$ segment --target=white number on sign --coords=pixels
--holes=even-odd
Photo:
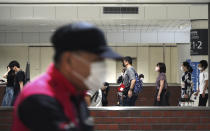
[[[198,41],[198,47],[196,48],[201,49],[202,49],[202,41]]]

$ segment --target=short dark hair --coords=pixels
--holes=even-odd
[[[139,75],[139,79],[142,78],[144,78],[144,76],[145,75],[141,74]]]
[[[127,61],[128,63],[132,65],[132,58],[129,56],[127,56],[123,58],[123,61]]]
[[[166,73],[166,68],[165,63],[158,63],[157,66],[159,66],[160,70],[158,71],[161,73]]]
[[[108,82],[104,82],[104,86],[107,86],[108,88],[109,84]]]
[[[15,67],[15,66],[19,68],[20,68],[20,65],[18,61],[14,60],[10,62],[8,66],[11,68]]]
[[[204,70],[208,67],[208,62],[206,60],[202,60],[199,62]]]

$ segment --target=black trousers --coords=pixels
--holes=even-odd
[[[169,106],[169,92],[168,92],[164,89],[163,89],[160,96],[160,101],[157,101],[157,98],[159,90],[156,90],[156,92],[154,100],[154,106]]]
[[[205,94],[205,95],[204,99],[200,93],[199,100],[199,106],[206,106],[206,105],[208,98],[208,94]]]

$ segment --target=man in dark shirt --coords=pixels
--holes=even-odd
[[[121,57],[110,49],[107,45],[103,32],[99,29],[91,24],[84,22],[79,22],[61,27],[57,30],[56,30],[51,39],[55,50],[54,63],[49,67],[48,71],[35,80],[26,85],[26,86],[20,94],[15,104],[13,131],[26,131],[30,130],[35,131],[93,131],[93,121],[90,116],[84,100],[85,95],[87,90],[99,90],[104,81],[105,71],[104,65],[105,63],[104,59],[109,58],[116,59]]]
[[[13,68],[11,69],[15,71],[14,86],[14,94],[13,98],[12,105],[14,105],[14,103],[18,95],[23,88],[23,87],[25,83],[25,73],[20,67],[20,65],[18,61],[14,60],[15,61],[11,61],[9,64],[9,67]]]

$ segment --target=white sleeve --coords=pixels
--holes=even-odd
[[[94,90],[89,90],[85,93],[91,97],[97,92]]]
[[[208,72],[205,72],[204,75],[204,81],[208,80]]]

